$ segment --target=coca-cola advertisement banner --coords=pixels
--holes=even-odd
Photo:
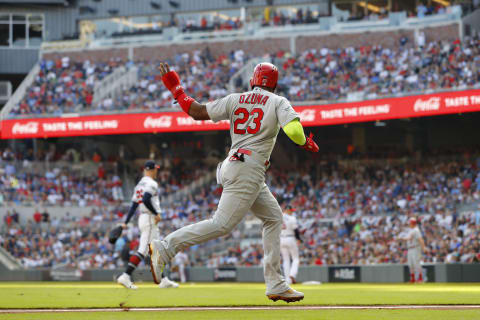
[[[229,121],[221,121],[217,123],[210,121],[196,121],[182,112],[162,112],[156,113],[105,115],[61,118],[10,119],[1,122],[1,139],[39,138],[73,136],[148,133],[190,131],[229,130]],[[480,90],[468,90],[395,98],[389,98],[356,102],[295,107],[304,126],[317,126],[405,118],[480,111]]]

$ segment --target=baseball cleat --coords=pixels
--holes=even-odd
[[[278,300],[282,300],[288,303],[290,302],[294,302],[302,300],[304,298],[304,294],[301,292],[299,292],[290,288],[286,291],[282,293],[276,294],[270,294],[266,296],[271,300],[275,302]]]
[[[117,283],[121,284],[123,286],[128,289],[138,289],[138,287],[137,286],[133,284],[129,275],[125,273],[124,273],[117,278]]]
[[[149,244],[150,263],[150,267],[154,282],[157,284],[160,284],[160,281],[163,270],[165,266],[161,259],[160,254],[158,247],[159,246],[161,246],[161,244],[155,241],[154,241]]]
[[[160,288],[178,288],[179,286],[179,284],[169,279],[167,278],[169,277],[163,277],[159,285]]]

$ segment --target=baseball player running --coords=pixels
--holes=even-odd
[[[160,214],[160,203],[158,195],[158,184],[155,180],[157,176],[159,166],[156,165],[154,161],[148,160],[144,166],[144,175],[135,188],[132,199],[132,203],[124,224],[121,227],[126,230],[127,225],[135,213],[138,206],[140,213],[138,220],[138,225],[141,233],[138,250],[135,254],[131,256],[125,272],[118,277],[117,282],[126,288],[131,289],[137,289],[137,286],[132,282],[131,277],[133,272],[144,258],[147,253],[149,243],[154,239],[159,239],[160,236],[157,224],[161,219]],[[159,285],[162,288],[178,287],[178,284],[168,279],[168,277],[163,277]]]
[[[409,225],[410,229],[407,236],[403,239],[407,241],[408,252],[407,255],[407,261],[410,273],[410,283],[419,282],[423,282],[423,275],[422,268],[420,262],[421,262],[422,252],[425,251],[425,244],[420,231],[418,227],[416,218],[413,217],[409,219]]]
[[[281,252],[283,263],[283,269],[284,273],[287,283],[292,284],[296,283],[296,277],[298,272],[299,262],[299,255],[298,244],[301,240],[296,218],[293,214],[295,210],[291,206],[287,206],[285,213],[283,215],[283,221],[280,240],[280,244]]]
[[[152,258],[151,270],[156,282],[165,264],[171,260],[177,252],[190,246],[229,234],[232,230],[243,218],[249,210],[263,222],[264,272],[267,297],[273,301],[282,300],[289,302],[298,301],[304,299],[304,294],[291,289],[281,274],[280,261],[280,235],[282,223],[282,210],[265,183],[265,173],[270,164],[269,159],[281,126],[289,138],[306,150],[312,152],[318,152],[318,147],[311,137],[306,138],[298,116],[287,99],[274,94],[278,78],[278,69],[270,63],[260,63],[255,68],[250,83],[253,90],[243,93],[235,93],[204,105],[199,103],[185,93],[177,73],[169,70],[168,64],[159,64],[163,83],[186,113],[196,120],[212,120],[216,122],[223,120],[230,120],[231,149],[227,157],[217,168],[217,180],[224,188],[216,211],[212,218],[181,228],[170,234],[162,241],[153,241],[149,247]]]

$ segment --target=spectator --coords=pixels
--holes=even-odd
[[[42,215],[37,208],[36,210],[35,208],[35,211],[33,217],[34,221],[38,224],[42,221]]]

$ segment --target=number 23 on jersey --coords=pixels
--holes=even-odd
[[[252,134],[256,134],[260,130],[261,126],[261,122],[264,116],[264,111],[260,108],[253,108],[250,112],[244,107],[240,107],[235,110],[234,114],[236,118],[234,122],[234,133],[242,135],[247,133]],[[240,95],[238,103],[241,105],[244,104],[250,104],[265,105],[268,100],[269,96],[264,96],[260,94],[251,93],[247,95],[246,94]],[[245,124],[251,116],[253,122],[245,128],[241,125]]]
[[[250,134],[256,134],[260,129],[262,120],[264,115],[264,111],[260,108],[255,108],[249,113],[246,108],[239,108],[235,110],[234,115],[238,116],[234,122],[234,133],[243,135],[247,132]],[[238,127],[246,123],[250,117],[253,117],[253,121],[245,130]]]

